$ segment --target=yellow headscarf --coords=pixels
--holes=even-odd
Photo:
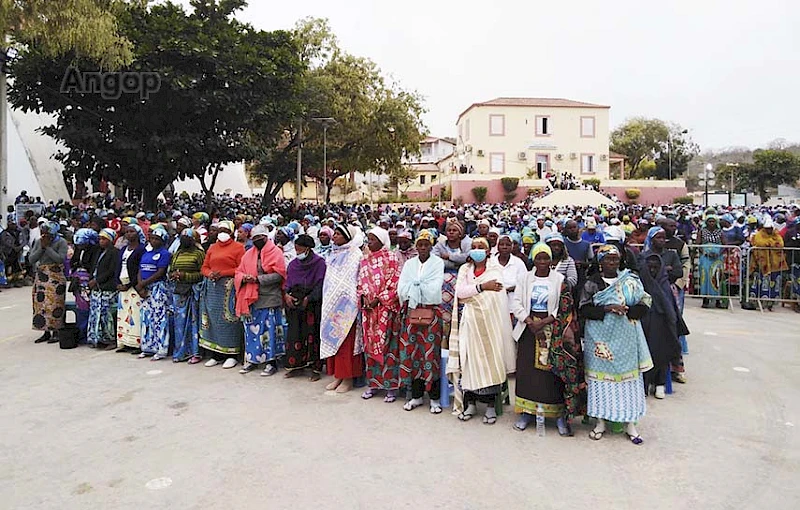
[[[546,253],[552,259],[552,252],[550,247],[546,244],[540,242],[533,246],[531,252],[531,259],[535,259],[539,253]]]

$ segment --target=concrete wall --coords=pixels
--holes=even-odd
[[[493,177],[512,176],[525,178],[529,169],[536,169],[536,155],[548,155],[550,169],[558,173],[567,171],[580,178],[593,177],[606,180],[609,170],[608,156],[609,150],[609,108],[597,108],[478,106],[467,112],[458,122],[458,153],[462,154],[467,146],[472,146],[471,152],[466,152],[464,162],[467,167],[473,166],[475,173]],[[490,115],[504,115],[504,134],[500,136],[490,135]],[[595,117],[595,136],[591,138],[581,137],[581,117]],[[551,136],[536,136],[536,116],[549,116]],[[581,154],[594,154],[595,174],[582,174],[581,169]],[[502,173],[490,173],[492,153],[504,155],[504,167]],[[523,161],[519,157],[520,152],[527,154]],[[478,151],[482,151],[484,156],[478,157]]]
[[[628,184],[622,184],[626,181],[615,181],[621,184],[609,185],[601,184],[601,191],[604,193],[609,193],[616,196],[619,200],[626,203],[631,202],[626,196],[625,191],[632,188],[639,189],[641,193],[640,197],[634,202],[644,205],[657,205],[672,204],[674,198],[687,195],[686,185],[658,186],[659,187]]]

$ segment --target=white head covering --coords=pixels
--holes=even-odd
[[[368,233],[372,234],[377,237],[382,244],[384,248],[390,248],[390,239],[388,231],[380,227],[373,227]]]
[[[252,239],[253,238],[259,235],[268,235],[269,232],[266,226],[266,225],[260,223],[252,228],[250,235]]]
[[[772,218],[768,216],[765,216],[765,218],[763,221],[763,228],[774,228],[774,224]]]

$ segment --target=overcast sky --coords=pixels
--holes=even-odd
[[[502,96],[525,97],[558,97],[610,105],[612,128],[632,116],[656,117],[683,125],[703,149],[743,145],[755,148],[779,137],[800,143],[800,3],[796,0],[685,0],[669,1],[615,0],[600,2],[593,0],[546,2],[526,0],[407,0],[403,2],[352,0],[305,0],[290,2],[254,0],[237,17],[265,30],[290,29],[297,19],[307,16],[328,18],[345,51],[372,59],[405,88],[418,90],[424,97],[428,112],[423,120],[433,136],[455,136],[457,115],[471,104]]]

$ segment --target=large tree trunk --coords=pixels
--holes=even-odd
[[[154,211],[157,207],[157,199],[158,195],[163,188],[157,182],[153,182],[144,187],[142,191],[142,206],[144,210],[150,211]]]
[[[264,212],[269,209],[278,193],[282,187],[286,183],[269,182],[269,180],[265,186],[264,194],[262,198],[262,207],[264,210]]]

